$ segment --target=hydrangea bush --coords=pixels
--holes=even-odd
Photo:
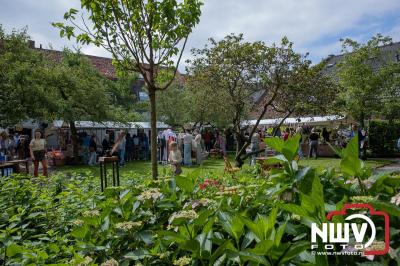
[[[298,142],[296,138],[284,143],[274,138],[267,143],[281,154],[269,159],[270,164],[280,164],[282,168],[273,168],[266,174],[258,168],[243,170],[234,178],[195,171],[189,175],[173,177],[166,175],[155,181],[146,176],[131,178],[125,175],[124,180],[130,180],[124,186],[107,188],[102,194],[99,188],[99,178],[87,173],[68,176],[57,174],[48,179],[17,176],[0,179],[0,260],[6,265],[248,265],[361,265],[373,262],[383,265],[400,263],[400,176],[395,174],[372,174],[355,155],[353,142],[342,153],[341,172],[329,168],[320,173],[310,167],[300,168],[295,160]],[[327,212],[341,208],[346,202],[368,203],[389,213],[391,218],[391,249],[388,255],[377,257],[345,256],[313,256],[310,251],[310,222],[324,222]]]

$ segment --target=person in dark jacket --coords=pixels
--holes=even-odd
[[[127,133],[126,138],[126,161],[131,161],[133,160],[134,148],[134,144],[133,139],[130,134],[131,133]]]
[[[315,159],[319,158],[318,157],[318,145],[319,135],[316,131],[315,128],[313,128],[309,137],[309,143],[310,147],[309,152],[309,158],[311,158],[313,154],[314,152],[315,154]]]
[[[108,135],[106,134],[102,142],[103,154],[104,155],[105,155],[107,151],[111,150],[111,148],[110,143],[108,139]]]

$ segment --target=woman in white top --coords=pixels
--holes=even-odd
[[[196,131],[195,132],[195,137],[194,141],[196,153],[196,161],[197,165],[200,165],[202,161],[202,149],[201,145],[202,137],[200,133]]]
[[[35,138],[31,141],[29,146],[30,148],[30,154],[32,159],[34,163],[34,176],[37,177],[38,175],[39,162],[43,163],[42,164],[43,170],[43,175],[46,176],[48,175],[47,170],[46,149],[46,141],[43,137],[42,139],[42,134],[40,130],[36,130],[35,133]]]
[[[182,173],[181,165],[182,161],[182,156],[180,151],[176,142],[171,142],[169,148],[170,148],[169,157],[168,159],[171,165],[174,175],[178,175]]]

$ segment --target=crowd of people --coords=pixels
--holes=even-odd
[[[0,154],[9,158],[14,159],[24,159],[28,157],[29,157],[29,149],[30,137],[26,135],[21,135],[17,133],[13,134],[8,134],[4,131],[0,133]]]
[[[298,151],[298,155],[301,159],[304,157],[302,149],[302,144],[308,144],[308,151],[306,155],[309,158],[318,158],[319,154],[319,148],[320,144],[330,143],[335,146],[342,148],[346,147],[349,140],[358,135],[359,157],[365,157],[368,146],[368,131],[361,129],[355,124],[351,126],[351,130],[333,130],[329,131],[325,126],[321,129],[316,127],[312,127],[308,125],[299,126],[295,128],[291,127],[286,127],[282,133],[280,128],[276,129],[266,130],[266,136],[276,136],[282,138],[285,142],[291,136],[298,134],[300,135],[300,148]]]
[[[191,167],[194,161],[198,166],[210,154],[216,153],[222,157],[227,155],[227,143],[228,133],[210,128],[201,130],[197,129],[192,130],[188,129],[177,134],[170,129],[159,132],[157,143],[158,152],[157,156],[159,161],[169,162],[175,174],[181,173],[181,165]],[[279,137],[286,141],[292,136],[300,134],[300,147],[308,143],[308,150],[305,155],[309,158],[319,158],[319,148],[322,143],[330,143],[343,149],[351,138],[358,136],[359,157],[365,156],[368,145],[368,132],[361,129],[356,125],[352,126],[351,130],[328,130],[325,126],[322,129],[305,125],[294,127],[288,127],[283,130],[279,128],[256,129],[251,138],[249,132],[245,132],[245,138],[250,144],[246,151],[251,154],[250,164],[254,164],[257,156],[266,149],[263,139],[267,137]],[[126,162],[140,160],[150,160],[150,141],[147,135],[143,132],[131,134],[121,130],[114,142],[114,136],[106,134],[101,142],[95,134],[90,135],[84,132],[78,133],[78,155],[83,163],[93,166],[97,165],[98,157],[114,154],[118,154],[120,166],[124,166]],[[11,159],[19,159],[32,158],[34,165],[34,175],[37,176],[39,163],[43,165],[43,173],[47,176],[46,142],[42,132],[37,129],[32,140],[26,135],[0,133],[0,155]],[[72,156],[72,143],[68,143],[66,152],[67,156]],[[299,148],[298,153],[299,158],[304,158],[303,149]]]
[[[79,155],[84,163],[92,166],[97,165],[98,157],[112,154],[113,147],[117,155],[118,153],[120,166],[123,166],[127,162],[139,160],[149,160],[149,139],[145,133],[141,132],[134,134],[127,133],[123,130],[121,130],[115,142],[109,134],[106,134],[101,142],[100,141],[96,134],[90,135],[84,132],[78,135]],[[68,154],[71,155],[72,151],[72,146],[70,143],[69,148],[67,145]]]

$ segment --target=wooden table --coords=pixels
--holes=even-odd
[[[1,176],[4,176],[4,170],[7,168],[13,168],[13,171],[17,173],[20,173],[19,164],[25,164],[26,174],[29,174],[29,162],[26,158],[25,160],[16,160],[8,161],[4,163],[0,164],[1,174]]]
[[[117,156],[112,156],[110,157],[99,157],[100,172],[101,186],[101,190],[104,191],[104,188],[108,187],[107,186],[107,165],[110,165],[112,168],[113,186],[118,186],[120,185],[119,174],[119,160]]]

